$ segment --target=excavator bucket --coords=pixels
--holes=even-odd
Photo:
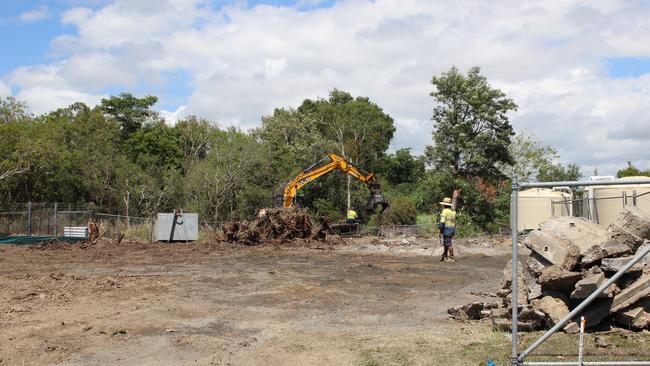
[[[388,202],[383,196],[381,192],[381,188],[379,182],[374,182],[370,184],[371,195],[369,203],[366,209],[368,213],[375,213],[380,209],[380,213],[384,213],[391,206]]]

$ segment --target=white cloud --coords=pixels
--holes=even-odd
[[[630,159],[643,167],[650,167],[644,143],[648,138],[649,76],[609,79],[604,59],[612,57],[650,57],[650,42],[646,42],[650,5],[641,1],[491,2],[470,2],[410,0],[338,0],[332,7],[303,11],[303,7],[318,5],[320,0],[300,1],[295,8],[260,5],[248,8],[237,3],[220,8],[203,0],[136,1],[117,0],[99,8],[73,8],[62,14],[62,22],[77,29],[76,34],[59,36],[52,42],[53,52],[62,58],[49,64],[17,68],[6,78],[36,108],[44,111],[77,95],[90,101],[108,89],[153,88],[145,93],[156,94],[156,88],[165,89],[167,74],[181,72],[187,76],[189,95],[176,103],[187,108],[161,112],[171,120],[185,114],[195,114],[226,124],[231,123],[247,129],[258,124],[261,116],[283,106],[296,106],[305,98],[325,97],[334,86],[372,99],[396,119],[397,130],[392,148],[411,147],[419,154],[430,141],[432,101],[430,78],[454,65],[464,70],[478,64],[493,85],[502,89],[520,105],[510,118],[517,131],[527,127],[545,143],[559,149],[564,162],[577,161],[588,171],[598,166],[601,173],[611,173]],[[38,91],[45,89],[57,92],[48,96]]]
[[[183,105],[181,105],[174,111],[161,110],[159,113],[168,125],[172,126],[176,124],[178,120],[182,118],[187,116],[186,109],[187,111],[187,107]]]
[[[44,5],[40,6],[27,12],[20,14],[20,20],[24,22],[34,22],[46,19],[51,16],[48,7]]]
[[[1,80],[0,81],[0,98],[10,96],[12,95],[11,90],[11,88]]]
[[[82,102],[92,107],[98,104],[102,99],[108,96],[104,94],[100,95],[94,95],[80,92],[75,90],[63,89],[55,89],[47,87],[42,87],[39,86],[22,89],[15,97],[19,100],[29,101],[30,112],[37,114],[42,114],[50,112],[60,108],[66,107],[76,102]]]

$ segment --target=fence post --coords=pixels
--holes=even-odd
[[[58,203],[55,202],[54,205],[54,236],[58,239],[58,216],[57,212],[58,208]]]
[[[28,222],[27,228],[27,232],[28,236],[31,236],[32,234],[32,203],[30,200],[27,204]]]
[[[512,331],[512,345],[511,365],[516,366],[520,365],[518,354],[518,305],[517,301],[518,297],[518,199],[519,185],[517,176],[512,176],[511,199],[511,226],[512,248],[512,280],[511,287],[512,321],[511,329]]]

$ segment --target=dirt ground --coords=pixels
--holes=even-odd
[[[491,332],[487,323],[469,325],[448,319],[446,311],[449,307],[483,299],[481,293],[494,291],[501,279],[510,248],[500,245],[483,248],[481,242],[459,248],[460,256],[456,263],[442,263],[429,254],[432,248],[402,238],[378,243],[360,239],[336,246],[231,248],[204,244],[145,244],[123,243],[118,246],[102,245],[81,249],[78,245],[55,249],[13,246],[0,247],[0,365],[52,364],[65,365],[372,365],[475,365],[492,353],[508,351],[507,334]]]

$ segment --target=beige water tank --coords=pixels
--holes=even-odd
[[[591,202],[590,207],[591,213],[590,217],[600,225],[606,227],[614,221],[621,209],[627,206],[634,206],[634,201],[636,201],[636,206],[644,212],[650,215],[650,184],[634,184],[632,185],[616,185],[596,186],[588,187],[588,195],[590,199],[596,199]],[[638,176],[634,177],[626,177],[620,179],[629,181],[640,180],[646,180],[650,178],[645,176]]]
[[[571,212],[570,203],[561,203],[559,202],[570,201],[571,195],[567,192],[560,191],[544,188],[534,188],[519,191],[518,196],[518,231],[537,229],[541,223],[554,217],[569,216]]]

